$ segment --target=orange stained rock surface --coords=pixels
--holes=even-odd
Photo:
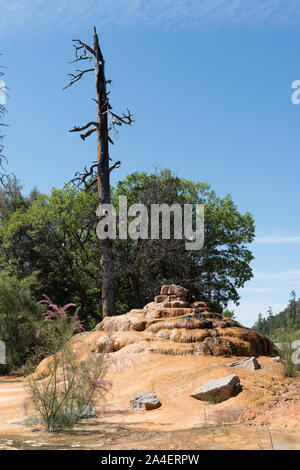
[[[211,311],[204,302],[192,299],[188,291],[180,285],[162,286],[160,295],[142,309],[132,310],[127,314],[116,317],[106,317],[94,331],[76,335],[73,339],[74,350],[82,351],[91,350],[96,354],[100,352],[110,343],[114,360],[109,373],[113,386],[107,397],[107,404],[104,409],[96,408],[102,423],[109,425],[116,423],[138,429],[161,430],[178,430],[213,424],[236,422],[247,412],[271,406],[286,380],[283,374],[282,364],[273,361],[270,355],[274,354],[273,345],[267,338],[233,320]],[[22,415],[21,404],[25,397],[21,382],[9,385],[0,383],[0,432],[21,432],[23,427],[10,425],[10,420],[19,419]],[[242,392],[222,403],[212,404],[195,399],[189,395],[209,380],[222,378],[237,373],[242,386]],[[300,432],[300,420],[299,401],[295,400],[288,406],[282,405],[273,410],[267,422],[270,427],[274,421],[277,427]],[[139,392],[153,392],[157,394],[162,404],[160,408],[150,411],[137,412],[130,409],[130,399]],[[230,367],[231,361],[247,356],[257,356],[262,369],[252,370]],[[49,358],[45,358],[37,368],[33,376],[37,380],[47,377],[49,373]],[[245,420],[250,424],[258,413],[253,411],[254,415],[245,415]],[[12,387],[16,390],[11,394]]]
[[[108,342],[114,353],[119,352],[125,356],[140,354],[144,352],[174,356],[190,355],[197,356],[245,356],[272,355],[274,351],[273,344],[265,337],[259,333],[243,326],[237,321],[224,317],[219,313],[212,312],[205,302],[193,300],[188,290],[175,284],[162,286],[160,295],[156,296],[153,302],[149,303],[142,309],[135,309],[126,314],[113,317],[107,317],[91,332],[85,332],[74,337],[73,341],[74,349],[82,351],[87,345],[97,354],[107,347]],[[49,373],[48,366],[49,361],[46,357],[36,369],[34,377],[38,379],[46,377]]]
[[[258,357],[261,367],[258,371],[234,368],[228,366],[233,359],[216,356],[171,356],[153,353],[146,351],[126,357],[120,351],[115,353],[118,360],[113,364],[108,378],[112,380],[113,385],[103,409],[100,403],[95,408],[102,426],[122,425],[132,429],[144,429],[153,431],[182,430],[202,426],[236,422],[242,419],[247,423],[294,432],[300,436],[299,382],[295,381],[290,386],[298,387],[294,392],[294,398],[287,400],[283,397],[276,402],[278,396],[283,395],[282,388],[291,382],[283,377],[282,364],[274,362],[270,357]],[[25,427],[11,424],[11,422],[23,419],[22,403],[26,397],[21,381],[14,383],[0,383],[0,433],[13,434],[25,432]],[[218,404],[211,404],[197,400],[189,395],[208,380],[227,376],[233,373],[237,374],[240,379],[243,389],[238,395]],[[138,412],[131,410],[130,400],[135,394],[143,391],[157,393],[163,406],[155,410]]]

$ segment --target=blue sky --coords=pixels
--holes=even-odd
[[[6,147],[10,171],[15,172],[27,193],[36,184],[41,191],[48,192],[52,186],[60,187],[75,173],[97,157],[94,137],[83,143],[77,135],[67,133],[73,126],[88,122],[95,118],[93,81],[87,77],[75,86],[63,92],[68,73],[76,68],[69,63],[73,56],[71,39],[78,38],[91,43],[93,24],[97,26],[103,50],[107,60],[107,78],[112,78],[111,101],[116,111],[125,111],[128,106],[135,116],[136,122],[132,128],[123,128],[111,154],[113,160],[122,160],[122,167],[113,173],[114,182],[135,170],[153,171],[154,167],[170,168],[179,175],[197,181],[208,181],[220,196],[230,193],[241,211],[249,210],[255,216],[257,237],[252,247],[255,258],[253,265],[255,276],[241,291],[241,303],[235,310],[239,320],[251,327],[259,312],[265,314],[270,304],[276,313],[286,305],[292,288],[300,295],[299,145],[300,139],[300,105],[291,104],[292,82],[300,78],[300,1],[286,0],[197,0],[84,0],[63,1],[25,0],[0,0],[0,51],[5,55],[0,59],[7,67],[5,79],[9,88]]]

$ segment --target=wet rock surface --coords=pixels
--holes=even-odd
[[[34,435],[25,432],[21,435],[0,435],[0,450],[111,450],[124,450],[129,451],[133,449],[140,450],[154,449],[159,450],[214,450],[220,449],[229,450],[243,449],[254,450],[271,450],[300,449],[300,437],[292,433],[271,431],[271,438],[268,429],[257,429],[255,433],[251,426],[242,425],[205,427],[201,428],[193,428],[175,431],[151,431],[143,429],[135,429],[119,425],[105,427],[101,426],[93,431],[85,428],[78,428],[72,432],[60,434],[54,433],[49,434],[41,433]]]

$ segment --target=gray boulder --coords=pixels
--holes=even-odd
[[[161,403],[158,397],[155,393],[146,392],[142,392],[135,395],[130,401],[133,410],[135,411],[152,410],[160,407]]]
[[[230,363],[231,368],[232,367],[235,367],[242,368],[250,370],[256,370],[261,368],[261,367],[259,363],[255,357],[254,356],[249,358],[248,358],[235,361],[235,362]]]
[[[190,395],[199,400],[206,401],[212,403],[219,403],[237,395],[242,389],[238,375],[233,375],[225,377],[215,380],[211,380],[207,382]]]

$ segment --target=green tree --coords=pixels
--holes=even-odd
[[[255,323],[252,328],[257,331],[263,334],[265,333],[264,328],[264,319],[261,313],[259,313],[258,318],[258,319]]]
[[[197,183],[172,175],[171,170],[164,170],[157,174],[151,174],[134,172],[118,183],[112,194],[113,202],[117,208],[119,195],[128,196],[128,206],[134,203],[144,203],[150,212],[150,205],[154,203],[205,204],[205,240],[203,249],[198,251],[186,250],[183,240],[118,240],[116,244],[116,263],[119,269],[118,278],[126,288],[127,302],[132,306],[140,307],[152,299],[163,283],[179,283],[190,289],[197,298],[205,300],[214,308],[221,311],[231,299],[237,305],[239,299],[238,290],[253,276],[250,264],[253,257],[247,246],[254,238],[254,222],[251,213],[241,214],[229,195],[219,198],[207,183]]]
[[[112,201],[118,213],[118,195],[128,196],[128,206],[134,203],[144,203],[149,210],[152,203],[183,204],[203,203],[205,208],[205,247],[198,251],[186,250],[184,240],[148,240],[138,239],[116,240],[113,246],[114,252],[117,307],[117,314],[124,313],[132,308],[142,307],[158,293],[162,284],[177,283],[187,287],[198,300],[202,299],[221,312],[230,300],[238,304],[238,289],[253,276],[250,264],[253,257],[248,247],[254,236],[254,219],[249,213],[241,214],[229,195],[222,198],[216,196],[207,183],[197,183],[172,175],[171,170],[164,170],[159,174],[133,173],[118,183],[112,192]],[[57,304],[62,305],[71,302],[81,305],[80,315],[87,329],[101,319],[101,273],[99,265],[99,250],[95,230],[98,220],[95,213],[97,206],[97,194],[95,190],[81,191],[68,187],[62,190],[53,189],[50,195],[37,194],[28,206],[18,208],[0,228],[1,249],[0,263],[4,270],[20,279],[38,271],[38,280],[34,290],[37,301],[44,292]]]
[[[95,231],[97,221],[95,213],[97,200],[95,195],[85,191],[80,192],[72,188],[66,188],[62,190],[53,189],[50,196],[42,194],[37,195],[29,207],[16,210],[0,231],[0,237],[2,238],[1,263],[7,272],[20,278],[29,275],[34,271],[38,271],[38,281],[35,288],[35,294],[38,301],[44,292],[59,304],[63,304],[71,300],[81,306],[81,315],[84,320],[93,317],[99,320],[100,314],[98,306],[102,295],[99,285],[99,271],[97,264],[99,256]]]
[[[20,281],[15,276],[10,276],[4,272],[0,272],[0,339],[6,343],[6,364],[1,366],[1,370],[16,368],[24,364],[25,361],[38,341],[37,331],[41,328],[42,321],[41,316],[36,305],[36,301],[32,294],[32,287],[36,280],[33,275]]]
[[[31,191],[28,197],[23,196],[22,191],[22,186],[18,180],[15,175],[8,175],[0,188],[0,225],[5,223],[18,209],[27,209],[30,205],[37,197],[39,193],[37,189],[35,188]]]
[[[259,314],[258,319],[255,323],[252,328],[262,333],[274,338],[282,337],[283,333],[288,335],[293,332],[297,332],[300,328],[300,321],[299,317],[295,322],[295,296],[294,291],[292,291],[290,299],[286,308],[282,311],[275,315],[271,307],[268,308],[267,314],[267,318],[263,318],[261,313]]]
[[[293,321],[294,325],[296,322],[296,293],[293,289],[290,294],[290,306],[292,311]]]

